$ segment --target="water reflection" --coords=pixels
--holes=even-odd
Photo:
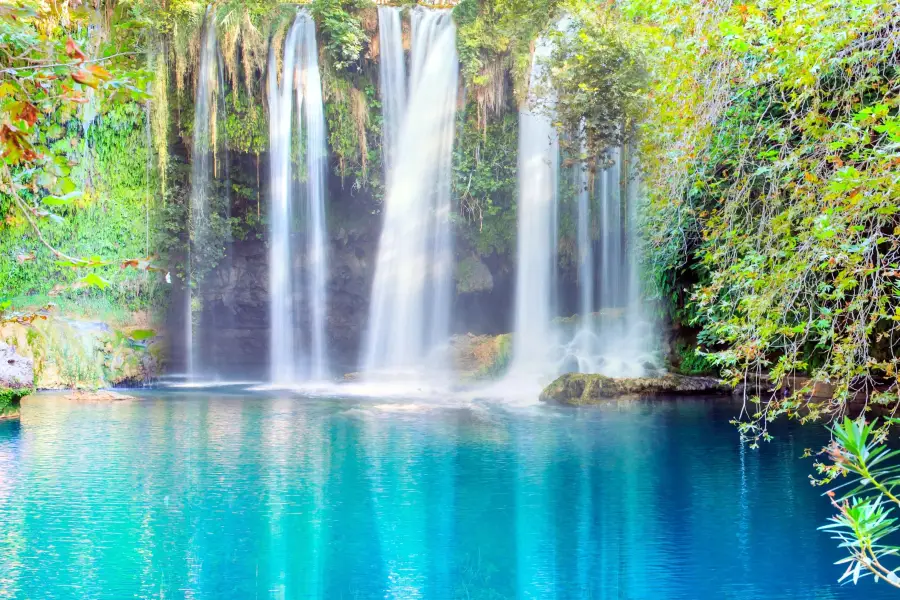
[[[806,481],[811,465],[797,455],[823,441],[815,429],[785,429],[775,443],[753,452],[737,444],[728,408],[702,402],[625,403],[575,411],[544,408],[516,412],[488,404],[465,407],[253,396],[214,396],[199,393],[148,395],[137,402],[78,405],[43,396],[25,403],[21,425],[0,423],[0,598],[445,598],[475,599],[880,598],[890,591],[869,581],[857,587],[836,586],[838,551],[817,528],[828,515],[828,505]]]

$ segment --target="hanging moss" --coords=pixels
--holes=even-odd
[[[262,105],[242,92],[233,88],[226,97],[225,120],[226,148],[230,151],[248,154],[258,155],[267,150],[269,138],[267,118]]]
[[[156,171],[160,184],[160,195],[165,198],[167,168],[169,160],[170,111],[169,98],[169,65],[166,54],[165,43],[161,40],[157,40],[152,51],[148,53],[148,67],[154,74],[152,87],[151,112],[151,133],[152,141],[156,154]]]
[[[329,146],[335,171],[351,189],[369,189],[376,198],[383,198],[383,161],[381,153],[382,120],[379,100],[373,83],[366,83],[364,89],[359,89],[348,79],[326,70],[323,79],[325,98],[325,111],[329,140]]]
[[[518,118],[515,114],[509,113],[499,120],[488,124],[483,131],[471,102],[466,110],[460,116],[457,137],[454,149],[453,172],[453,193],[458,203],[463,232],[480,255],[494,254],[511,255],[515,244],[517,179]]]
[[[555,20],[560,2],[556,0],[462,0],[454,10],[454,17],[458,25],[458,35],[457,42],[464,78],[478,104],[482,125],[490,116],[497,116],[506,110],[506,78],[508,73],[511,79],[514,97],[519,104],[527,97],[532,48],[533,41]]]

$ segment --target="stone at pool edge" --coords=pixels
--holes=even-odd
[[[64,398],[67,400],[79,402],[118,402],[122,401],[135,400],[135,397],[117,392],[112,390],[74,390]]]
[[[16,418],[19,412],[18,407],[22,398],[34,392],[34,380],[33,361],[16,353],[15,349],[4,342],[0,342],[0,419]]]
[[[667,374],[658,377],[616,378],[595,374],[568,373],[561,376],[546,387],[540,394],[540,401],[575,406],[597,404],[605,400],[627,397],[676,395],[731,394],[732,388],[716,378]]]

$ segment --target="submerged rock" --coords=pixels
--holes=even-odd
[[[17,415],[20,399],[34,391],[34,373],[32,360],[19,355],[13,347],[0,341],[0,418]]]
[[[667,374],[657,377],[615,378],[597,374],[568,373],[559,377],[541,392],[540,401],[571,405],[585,405],[596,404],[604,400],[626,397],[652,396],[672,394],[683,395],[730,393],[731,389],[726,383],[714,378]]]
[[[110,390],[76,390],[65,398],[72,401],[87,402],[116,402],[136,399],[132,396],[123,394]]]

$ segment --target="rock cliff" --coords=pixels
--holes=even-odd
[[[17,415],[20,399],[34,391],[34,379],[33,362],[17,353],[14,347],[0,341],[0,418]]]
[[[727,394],[731,393],[731,388],[719,380],[711,377],[697,377],[669,374],[656,377],[626,378],[615,378],[597,374],[568,373],[558,378],[544,389],[539,398],[544,402],[578,406],[596,404],[606,400],[618,398],[670,395]]]

